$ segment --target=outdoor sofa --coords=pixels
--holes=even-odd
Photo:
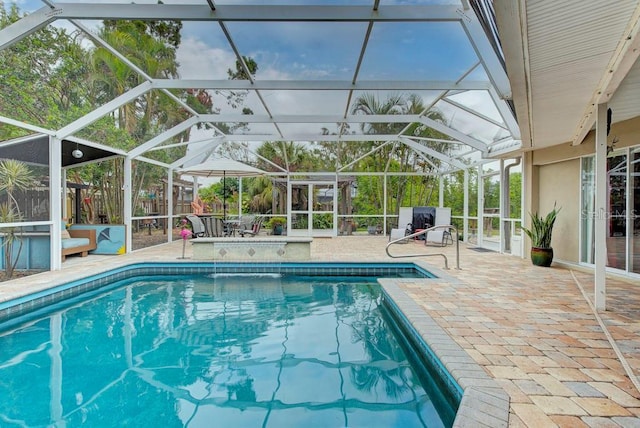
[[[92,229],[79,229],[73,230],[67,230],[69,236],[67,238],[64,230],[62,234],[62,261],[64,262],[67,255],[80,254],[82,258],[87,256],[89,251],[95,250],[97,246],[96,237],[96,230]]]

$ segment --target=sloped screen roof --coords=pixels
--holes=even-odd
[[[226,144],[240,144],[249,149],[262,141],[331,142],[342,144],[372,141],[405,143],[428,161],[432,158],[442,164],[441,170],[457,169],[475,160],[519,149],[519,128],[505,99],[511,98],[511,90],[501,61],[472,9],[458,1],[335,1],[328,5],[320,0],[299,2],[183,0],[165,0],[161,3],[150,1],[60,2],[27,1],[22,7],[29,16],[0,31],[0,47],[9,47],[50,25],[81,36],[84,49],[108,52],[109,60],[134,75],[136,83],[115,95],[90,112],[68,111],[66,123],[56,127],[39,120],[16,118],[6,102],[0,121],[32,131],[44,132],[62,139],[74,136],[105,144],[95,127],[104,117],[118,117],[139,107],[147,94],[160,94],[162,102],[184,110],[184,120],[159,129],[129,152],[134,157],[148,156],[150,152],[175,143],[176,135],[189,130],[189,141],[200,142],[190,148],[188,156],[161,160],[174,169],[205,160],[214,148]],[[144,63],[103,35],[104,20],[180,22],[180,43],[176,50],[177,70],[170,75],[157,76],[152,62]],[[190,106],[182,94],[208,93],[214,106],[211,112],[200,113]],[[436,154],[419,132],[427,128],[436,130],[445,142]],[[385,101],[400,96],[405,100],[404,108],[384,110]],[[358,102],[368,98],[379,103],[373,109],[358,108]],[[257,63],[257,70],[252,70],[249,58]],[[241,73],[231,80],[232,70]],[[82,80],[69,84],[86,85]]]

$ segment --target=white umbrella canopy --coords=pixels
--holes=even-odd
[[[178,170],[181,174],[194,176],[207,177],[224,177],[228,176],[235,177],[245,177],[258,176],[267,173],[262,170],[241,162],[230,159],[222,158],[218,159],[210,160],[200,164],[187,167]]]
[[[230,159],[223,158],[206,161],[200,164],[178,169],[178,172],[185,175],[204,177],[223,177],[223,219],[226,220],[226,177],[252,177],[265,174],[267,172],[244,163]]]

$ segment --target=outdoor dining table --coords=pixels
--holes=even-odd
[[[241,221],[237,219],[226,219],[228,220],[223,220],[224,228],[224,232],[225,236],[236,236],[236,230],[239,229],[240,225],[241,225]]]

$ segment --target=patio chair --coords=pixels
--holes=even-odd
[[[213,230],[212,220],[211,216],[202,216],[204,217],[199,217],[202,222],[203,222],[205,230],[205,232],[204,236],[210,237],[213,236]]]
[[[224,228],[222,219],[211,215],[207,215],[205,216],[199,217],[204,224],[206,232],[204,236],[211,237],[219,237],[224,236]]]
[[[212,237],[221,237],[225,236],[225,230],[226,230],[224,222],[222,218],[218,217],[213,217],[211,218],[212,226]]]
[[[264,220],[263,216],[259,216],[254,218],[254,220],[251,225],[251,229],[242,229],[238,230],[238,233],[243,237],[245,237],[245,235],[251,236],[255,236],[259,234]]]
[[[254,228],[257,221],[260,217],[254,214],[249,214],[245,215],[241,215],[238,219],[236,224],[231,224],[233,230],[234,236],[236,233],[243,237],[245,233],[249,234]]]
[[[197,216],[192,214],[188,214],[184,217],[191,223],[191,230],[194,237],[202,237],[206,235],[206,229],[204,224],[201,219]]]

